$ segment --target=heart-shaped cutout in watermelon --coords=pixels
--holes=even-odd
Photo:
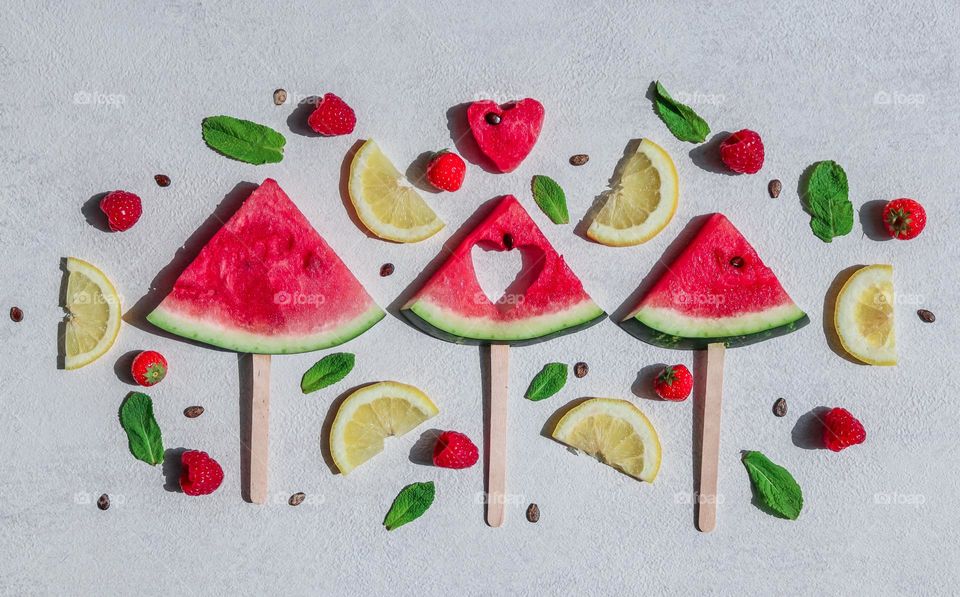
[[[523,300],[527,290],[536,280],[542,271],[543,253],[538,248],[528,246],[506,248],[484,241],[474,245],[471,255],[478,283],[487,299],[501,311],[510,310]]]
[[[531,97],[501,105],[491,100],[482,100],[471,103],[467,110],[467,119],[470,130],[480,150],[500,172],[507,173],[516,169],[529,154],[535,145],[542,127],[544,115],[544,109],[541,103]]]
[[[581,282],[549,242],[516,198],[508,195],[499,200],[487,216],[469,233],[403,308],[403,313],[413,324],[437,338],[458,343],[509,343],[515,345],[529,344],[582,329],[598,322],[606,314],[584,290]],[[477,277],[472,250],[478,245],[501,251],[521,250],[525,261],[515,286],[508,287],[505,296],[511,305],[498,304],[488,298]]]

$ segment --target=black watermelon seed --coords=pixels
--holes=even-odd
[[[787,403],[785,399],[781,397],[776,400],[773,406],[773,413],[778,417],[784,417],[787,413]]]

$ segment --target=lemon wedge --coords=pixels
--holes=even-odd
[[[330,437],[330,453],[337,467],[344,476],[383,450],[385,437],[402,436],[422,423],[438,414],[439,409],[422,391],[410,385],[391,381],[384,381],[360,388],[345,399],[339,408],[331,428]]]
[[[655,429],[643,413],[635,406],[626,400],[606,398],[590,398],[565,414],[557,424],[552,434],[553,438],[571,447],[582,451],[596,458],[601,462],[639,480],[653,482],[657,475],[661,464],[661,446]]]
[[[643,139],[638,145],[636,151],[622,159],[614,175],[616,182],[611,190],[604,193],[605,200],[587,231],[587,236],[596,242],[611,246],[632,246],[648,241],[664,229],[674,216],[678,202],[678,176],[673,160],[663,148],[647,139]]]
[[[65,308],[69,312],[65,323],[64,348],[64,363],[65,369],[71,370],[80,368],[96,360],[108,351],[113,345],[119,332],[121,320],[121,310],[120,299],[113,284],[100,269],[85,261],[71,257],[66,259],[66,269],[68,273]]]
[[[883,366],[892,366],[897,364],[894,318],[894,300],[893,269],[891,265],[880,264],[863,267],[854,273],[845,283],[838,294],[834,316],[835,327],[842,346],[852,357],[869,364]]]
[[[421,241],[434,235],[444,227],[443,223],[412,186],[390,161],[371,138],[361,146],[352,160],[349,183],[349,197],[360,219],[369,230],[381,238],[397,242],[408,243]]]

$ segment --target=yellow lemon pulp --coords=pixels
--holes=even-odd
[[[648,419],[636,406],[625,400],[606,398],[591,398],[573,408],[561,418],[552,434],[555,440],[582,451],[596,458],[601,462],[637,479],[653,482],[659,471],[661,460],[661,447],[657,433]]]
[[[351,201],[364,225],[380,238],[404,243],[417,242],[432,236],[443,228],[444,224],[413,187],[390,161],[372,139],[366,141],[357,152],[351,164],[349,191]]]
[[[337,468],[345,475],[383,450],[385,437],[402,436],[440,412],[435,404],[421,391],[413,386],[397,382],[387,381],[363,387],[351,394],[338,409],[330,433],[330,451]]]
[[[838,295],[834,316],[835,327],[843,348],[853,357],[868,364],[884,366],[897,365],[897,359],[894,317],[894,299],[893,268],[889,265],[871,265],[860,269],[849,278]]]
[[[612,189],[605,193],[605,202],[596,215],[587,232],[588,237],[600,243],[612,246],[628,246],[643,243],[657,235],[672,219],[678,203],[678,176],[672,159],[662,147],[644,138],[639,144],[635,153],[625,157],[618,167],[615,177],[617,181]]]
[[[65,304],[68,314],[65,324],[64,347],[64,367],[69,370],[80,368],[96,360],[108,351],[114,343],[120,329],[121,315],[120,299],[113,285],[103,272],[88,262],[72,257],[67,259],[66,266],[68,274]]]

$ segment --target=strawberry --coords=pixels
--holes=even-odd
[[[744,129],[732,134],[723,141],[720,147],[720,155],[723,162],[730,170],[739,173],[754,174],[762,168],[765,156],[763,143],[759,135],[755,131]]]
[[[179,480],[182,491],[188,495],[194,496],[211,494],[221,485],[224,476],[222,468],[215,460],[209,457],[207,453],[190,449],[182,454],[181,461],[183,471]]]
[[[435,188],[451,192],[459,190],[463,182],[466,170],[466,164],[460,156],[447,150],[443,150],[433,156],[427,167],[427,179]]]
[[[434,448],[433,459],[435,466],[454,469],[469,468],[478,462],[479,454],[478,449],[468,436],[455,431],[445,431],[438,438]]]
[[[924,208],[915,200],[907,198],[900,198],[888,202],[883,211],[883,223],[889,235],[893,238],[900,240],[906,240],[913,239],[921,233],[926,223],[926,216]]]
[[[823,441],[825,446],[832,451],[838,452],[850,446],[863,443],[866,438],[866,433],[862,423],[858,420],[848,411],[842,408],[833,408],[823,416]]]
[[[353,132],[356,124],[356,117],[354,111],[339,97],[331,93],[326,93],[317,104],[316,108],[308,118],[308,124],[312,130],[322,135],[329,136],[345,135]]]
[[[693,384],[693,378],[690,372],[685,365],[679,364],[672,366],[668,366],[655,378],[653,383],[654,389],[658,396],[665,400],[674,401],[682,401],[687,399],[691,392]]]
[[[163,380],[167,372],[168,365],[163,355],[155,351],[141,351],[134,359],[131,366],[131,373],[134,379],[139,385],[148,387],[156,384]]]
[[[141,199],[136,195],[122,190],[118,190],[109,193],[101,199],[99,206],[101,210],[107,217],[109,226],[112,231],[126,231],[135,225],[142,213]]]

